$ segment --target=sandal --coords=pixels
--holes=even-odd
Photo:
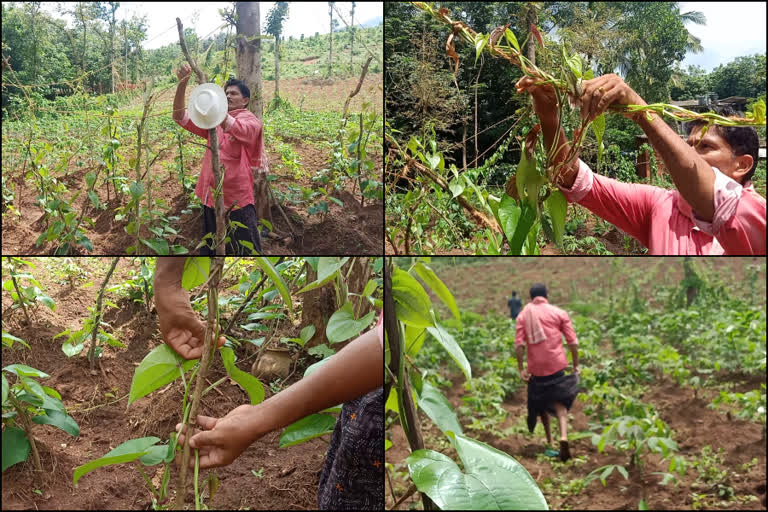
[[[547,447],[544,452],[544,455],[550,457],[558,457],[560,456],[560,452],[551,448]]]

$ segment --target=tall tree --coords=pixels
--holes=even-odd
[[[353,63],[354,45],[355,33],[354,16],[356,3],[352,1],[351,6],[351,18],[349,30],[350,32],[350,72],[354,72]]]
[[[336,2],[328,2],[329,6],[329,19],[330,17],[329,26],[329,55],[328,78],[332,77],[331,76],[333,43],[333,7]]]
[[[279,99],[279,57],[280,41],[283,24],[288,15],[288,2],[276,2],[274,7],[269,11],[266,22],[265,32],[275,37],[275,44],[274,48],[275,58],[275,99]]]
[[[249,109],[261,120],[263,116],[263,99],[261,81],[260,11],[258,2],[237,2],[235,7],[237,15],[236,22],[237,53],[236,57],[237,63],[238,77],[246,83],[252,92],[249,104]]]

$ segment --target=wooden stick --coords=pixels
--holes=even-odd
[[[220,171],[219,146],[216,127],[208,130],[209,136],[208,140],[209,144],[208,146],[212,154],[212,169],[216,190],[219,191],[215,198],[216,232],[216,255],[225,255],[225,246],[224,242],[225,234],[225,226],[223,192],[223,175]],[[180,18],[176,18],[177,25],[181,47],[186,59],[197,76],[200,84],[206,83],[208,81],[206,76],[189,53],[185,41],[183,33],[183,27]],[[204,198],[209,193],[210,189],[205,191]]]

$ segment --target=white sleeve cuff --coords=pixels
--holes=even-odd
[[[715,175],[714,192],[714,213],[712,222],[708,222],[703,220],[698,217],[695,211],[692,212],[692,218],[697,227],[706,233],[715,236],[719,233],[721,228],[725,224],[735,215],[743,189],[742,185],[713,167]]]

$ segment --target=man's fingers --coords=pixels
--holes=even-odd
[[[217,422],[218,418],[205,416],[201,415],[197,415],[197,421],[198,425],[205,429],[209,430],[214,428]]]

